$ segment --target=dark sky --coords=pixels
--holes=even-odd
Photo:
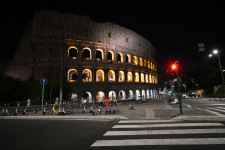
[[[28,20],[32,18],[33,12],[36,10],[53,10],[63,12],[68,12],[88,16],[97,21],[108,21],[128,28],[138,33],[143,36],[151,42],[157,51],[157,58],[160,83],[164,83],[167,78],[166,70],[169,63],[174,60],[186,50],[197,46],[198,43],[204,42],[206,47],[206,52],[199,53],[197,48],[195,48],[189,52],[183,55],[181,60],[182,66],[182,70],[188,71],[198,64],[198,61],[204,58],[208,55],[208,52],[215,48],[219,49],[222,57],[224,56],[225,42],[225,18],[225,6],[223,2],[214,0],[210,1],[168,1],[128,1],[123,0],[117,1],[97,1],[91,0],[81,1],[72,0],[62,1],[42,1],[33,0],[30,2],[14,2],[10,1],[3,4],[1,12],[1,33],[4,40],[1,43],[1,50],[0,61],[4,61],[12,58],[21,37],[23,33]]]

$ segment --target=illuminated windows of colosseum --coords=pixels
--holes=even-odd
[[[104,82],[104,71],[100,69],[96,71],[96,82]]]
[[[126,54],[126,63],[131,63],[131,56],[128,54]]]
[[[127,82],[133,82],[133,77],[132,72],[128,72],[127,75]]]
[[[139,73],[136,72],[134,78],[134,82],[139,82]]]
[[[78,49],[75,47],[71,46],[70,48],[69,46],[68,53],[68,57],[74,59],[76,59],[78,55]]]
[[[123,63],[123,55],[120,51],[118,54],[117,52],[117,60],[119,63]]]
[[[92,101],[92,94],[89,92],[85,92],[84,94],[83,92],[82,99],[86,99],[88,103],[91,103]]]
[[[147,67],[147,61],[148,60],[144,59],[144,67]]]
[[[149,83],[149,78],[147,73],[145,76],[145,79],[146,83]]]
[[[83,69],[82,76],[82,82],[92,82],[92,74],[91,70],[87,69],[85,69],[84,71]]]
[[[107,54],[107,60],[110,61],[114,61],[114,53],[112,51],[108,51]]]
[[[91,59],[91,50],[88,48],[84,48],[82,51],[82,58],[85,59]]]
[[[113,70],[109,70],[108,75],[108,81],[111,82],[115,82],[115,72]]]
[[[150,69],[150,61],[148,61],[148,69]]]
[[[103,51],[101,49],[97,49],[96,52],[96,59],[99,60],[103,60]]]
[[[152,83],[152,77],[153,76],[149,75],[149,82]]]
[[[126,97],[125,91],[121,90],[119,93],[119,100],[123,100],[127,98]]]
[[[145,77],[143,73],[141,73],[141,82],[144,83],[145,81]]]
[[[100,90],[97,94],[96,99],[97,102],[102,102],[105,98],[105,94],[101,91]]]
[[[116,92],[114,91],[110,91],[108,95],[109,99],[111,100],[116,99]]]
[[[129,90],[129,94],[128,99],[133,99],[134,97],[133,91],[131,90]]]
[[[119,71],[118,76],[118,82],[125,82],[125,75],[123,71]]]
[[[143,67],[143,60],[140,56],[139,60],[140,66]]]
[[[78,80],[78,73],[76,69],[70,69],[68,72],[68,77],[67,78],[68,82],[77,82]]]
[[[133,56],[133,65],[138,65],[138,60],[137,56]]]

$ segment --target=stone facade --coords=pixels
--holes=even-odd
[[[67,78],[67,82],[73,85],[74,91],[71,92],[75,98],[80,100],[88,95],[88,100],[100,101],[104,98],[118,98],[122,99],[133,98],[152,98],[156,96],[157,92],[158,75],[156,70],[157,66],[155,59],[155,50],[151,43],[143,37],[136,33],[128,29],[112,23],[107,22],[103,23],[93,21],[88,17],[71,14],[47,11],[39,11],[34,14],[34,18],[30,21],[22,38],[19,46],[12,62],[6,71],[6,74],[24,80],[33,77],[38,80],[44,76],[48,78],[55,74],[60,73],[62,61],[63,78]]]

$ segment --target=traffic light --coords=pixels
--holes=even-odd
[[[173,63],[172,65],[171,63],[171,68],[172,72],[177,71],[178,67],[177,63]]]

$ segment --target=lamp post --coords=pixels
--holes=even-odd
[[[217,55],[220,69],[222,80],[224,88],[224,94],[225,92],[225,83],[223,73],[223,71],[220,59],[219,51],[215,49],[214,51],[213,49],[213,54],[210,54],[209,53],[209,57],[212,57],[214,53],[214,55]]]

